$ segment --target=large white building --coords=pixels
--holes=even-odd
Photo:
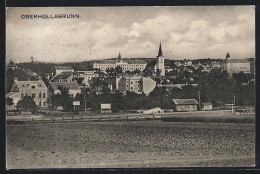
[[[120,76],[116,77],[116,89],[124,94],[126,94],[127,91],[132,92],[134,92],[138,94],[142,94],[143,93],[147,95],[156,87],[156,82],[152,79],[149,77],[145,77],[137,75],[126,75],[124,76]]]
[[[222,66],[223,66],[224,71],[225,70],[229,73],[237,73],[241,72],[248,73],[252,72],[250,70],[250,62],[246,59],[235,59],[231,58],[230,54],[228,53],[227,52],[226,58]]]
[[[119,55],[117,59],[103,60],[96,60],[93,64],[93,69],[99,69],[103,71],[107,70],[108,69],[114,68],[114,69],[119,66],[120,67],[121,67],[123,72],[129,71],[131,72],[135,70],[138,70],[143,71],[145,68],[147,64],[145,61],[136,59],[132,60],[125,59],[121,58],[120,52]]]

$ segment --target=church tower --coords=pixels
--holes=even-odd
[[[156,61],[155,72],[159,73],[160,72],[159,76],[160,75],[161,76],[165,76],[164,61],[164,57],[162,52],[161,43],[160,41],[160,44],[157,59],[156,57]]]

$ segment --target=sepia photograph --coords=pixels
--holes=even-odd
[[[256,161],[255,107],[256,103],[255,76],[255,5],[229,5],[227,6],[130,6],[76,7],[6,7],[5,103],[6,131],[6,169],[116,168],[154,168],[255,167]]]

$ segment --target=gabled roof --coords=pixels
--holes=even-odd
[[[27,89],[29,86],[34,84],[37,85],[37,88],[47,88],[45,84],[42,80],[38,80],[40,81],[15,81],[14,84],[16,84],[19,89],[20,90]]]
[[[10,92],[6,94],[6,98],[11,97],[18,97],[19,96],[19,92]]]
[[[50,87],[54,90],[57,90],[59,85],[65,87],[70,89],[68,90],[80,90],[80,88],[76,82],[51,82],[49,83]]]
[[[199,103],[194,99],[172,99],[174,103],[174,104],[179,105],[196,105]]]
[[[205,102],[203,103],[201,104],[205,106],[208,105],[214,105],[210,102]]]
[[[66,79],[70,77],[70,75],[71,77],[73,73],[71,72],[63,72],[59,74],[55,76],[54,76],[53,80],[60,79]]]
[[[55,66],[53,67],[57,70],[75,70],[70,66]]]

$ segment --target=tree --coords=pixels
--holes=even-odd
[[[119,74],[123,72],[122,70],[122,67],[118,66],[115,67],[115,71],[118,75]]]
[[[72,97],[70,97],[69,92],[69,88],[63,87],[62,85],[58,85],[58,87],[57,87],[60,92],[60,93],[52,95],[51,97],[52,99],[52,104],[56,106],[62,106],[65,111],[68,111],[73,109],[73,106]]]
[[[23,97],[23,99],[18,101],[17,106],[18,110],[31,110],[32,112],[32,114],[34,114],[37,108],[37,106],[32,97],[30,96],[27,96]]]
[[[7,103],[9,110],[11,105],[12,106],[14,103],[13,102],[13,98],[7,97],[6,100],[6,105]]]

